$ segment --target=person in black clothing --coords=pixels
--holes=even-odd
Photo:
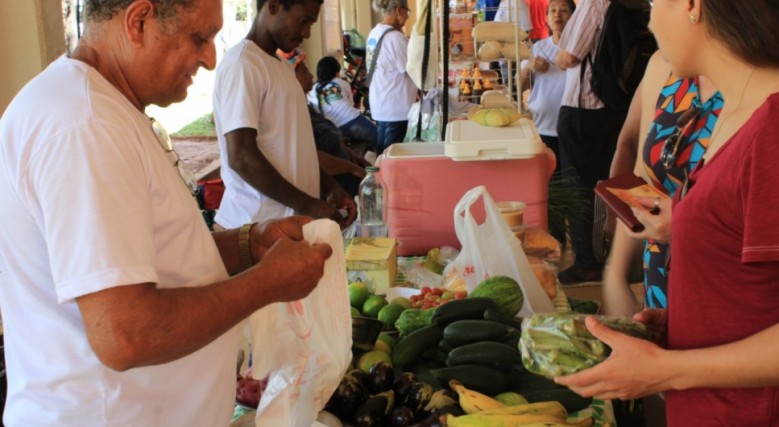
[[[365,174],[364,168],[371,165],[368,161],[362,158],[345,145],[341,130],[309,104],[308,109],[312,125],[319,163],[323,170],[335,179],[342,188],[353,197],[357,194],[359,185]],[[310,92],[313,86],[313,76],[304,62],[300,61],[295,64],[295,74],[305,94]]]

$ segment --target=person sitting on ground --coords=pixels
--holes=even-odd
[[[353,197],[357,195],[359,184],[365,176],[365,168],[371,164],[345,145],[341,131],[329,120],[309,104],[308,109],[314,135],[320,167],[337,181],[344,190]],[[313,86],[313,77],[304,61],[298,61],[295,65],[295,74],[304,92],[310,92]]]
[[[337,59],[331,56],[325,56],[318,61],[317,68],[317,83],[307,93],[309,105],[311,105],[326,118],[332,122],[340,129],[343,136],[355,141],[366,142],[370,151],[376,151],[377,128],[375,124],[362,114],[360,110],[355,108],[349,83],[340,78],[341,66]]]

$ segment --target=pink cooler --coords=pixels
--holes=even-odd
[[[467,191],[479,185],[484,185],[495,201],[520,201],[525,203],[524,224],[535,227],[547,228],[548,181],[554,169],[555,159],[551,151],[543,147],[532,157],[501,160],[456,161],[446,156],[444,143],[403,143],[393,145],[379,158],[380,175],[387,189],[387,213],[388,235],[398,240],[397,254],[401,256],[424,255],[432,248],[446,245],[461,248],[454,230],[453,214],[455,205]],[[473,212],[478,217],[484,213]]]

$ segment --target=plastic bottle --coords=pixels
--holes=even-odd
[[[370,166],[366,168],[367,175],[360,184],[358,193],[359,197],[360,233],[361,237],[387,237],[387,227],[385,219],[385,189],[381,181],[376,174],[379,170],[379,167]]]

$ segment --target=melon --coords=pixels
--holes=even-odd
[[[493,276],[479,283],[473,291],[467,297],[486,297],[491,299],[496,303],[496,308],[501,314],[512,317],[516,316],[521,309],[524,301],[524,295],[518,283],[512,278],[505,276]]]

